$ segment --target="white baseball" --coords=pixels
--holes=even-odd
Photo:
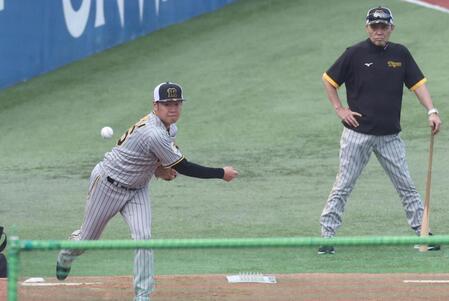
[[[106,139],[108,139],[112,137],[113,135],[113,129],[110,127],[103,127],[101,130],[101,136]]]

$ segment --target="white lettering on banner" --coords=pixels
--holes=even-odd
[[[144,0],[139,0],[139,12],[140,20],[142,23],[143,19],[143,12]]]
[[[95,27],[99,27],[105,25],[104,6],[104,0],[96,0],[96,10]],[[116,0],[119,12],[120,21],[122,29],[124,26],[124,0]]]
[[[156,15],[159,16],[160,1],[161,2],[166,2],[169,0],[155,0],[155,5]]]
[[[92,0],[81,0],[82,3],[78,10],[75,10],[72,5],[72,0],[62,0],[64,16],[69,33],[75,38],[80,37],[84,32],[88,22]],[[106,21],[104,11],[104,0],[96,0],[95,22],[93,26],[98,27],[105,25]],[[123,29],[125,22],[125,0],[116,0],[121,26]],[[143,22],[144,4],[145,0],[138,0],[140,22]],[[159,15],[160,2],[166,2],[169,0],[155,0],[156,15]],[[0,9],[2,6],[5,0],[0,0]]]
[[[71,35],[75,38],[80,37],[84,31],[88,20],[90,9],[91,4],[91,0],[82,0],[82,3],[78,11],[74,10],[70,0],[63,0],[63,10],[66,23],[68,29]]]
[[[4,10],[4,0],[0,0],[0,11],[3,10]]]
[[[105,24],[104,9],[104,0],[97,0],[96,3],[96,14],[95,23],[95,27],[97,27],[101,26]]]
[[[120,20],[122,28],[124,27],[124,0],[117,0],[117,5],[119,10]]]

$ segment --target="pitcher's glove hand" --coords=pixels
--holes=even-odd
[[[155,175],[157,178],[161,178],[167,181],[170,181],[176,178],[177,174],[176,170],[175,170],[171,168],[166,168],[162,166],[159,166],[155,171]]]

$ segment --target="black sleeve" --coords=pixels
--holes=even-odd
[[[176,164],[171,167],[178,172],[184,175],[192,177],[206,179],[213,178],[222,179],[224,175],[224,171],[223,168],[213,168],[202,166],[188,161],[184,158]]]
[[[329,76],[324,78],[329,81],[329,77],[333,82],[330,82],[333,86],[336,86],[332,83],[335,83],[339,86],[335,88],[337,88],[343,84],[346,80],[348,77],[350,66],[350,60],[351,52],[349,48],[348,48],[326,72],[325,75]]]
[[[412,89],[415,85],[423,80],[426,80],[424,76],[408,49],[404,47],[404,55],[406,60],[406,64],[405,77],[404,82],[407,87],[407,88]]]

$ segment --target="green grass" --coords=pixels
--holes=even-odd
[[[363,26],[365,12],[373,5],[368,1],[347,0],[343,6],[335,1],[293,0],[245,0],[228,6],[221,10],[160,31],[0,92],[1,159],[0,164],[0,221],[10,232],[13,226],[22,239],[64,239],[81,224],[90,170],[116,142],[100,139],[99,130],[106,125],[113,127],[117,137],[151,109],[152,88],[161,82],[168,80],[182,83],[187,100],[179,126],[177,142],[186,156],[192,161],[213,166],[234,165],[242,174],[235,182],[227,183],[217,180],[205,181],[182,177],[173,182],[156,181],[151,184],[154,238],[198,238],[318,236],[320,214],[336,175],[341,126],[323,91],[320,77],[347,46],[366,38]],[[449,268],[448,251],[422,254],[409,247],[340,247],[335,256],[318,257],[315,248],[243,250],[185,250],[156,252],[156,273],[163,274],[219,273],[245,271],[291,273],[302,272],[447,272]],[[391,39],[408,46],[429,79],[429,87],[444,121],[449,119],[443,103],[448,97],[446,78],[448,59],[443,56],[449,36],[449,15],[397,1],[385,1],[395,15],[397,27]],[[348,203],[340,236],[381,235],[412,235],[395,191],[373,155]],[[425,111],[411,92],[405,91],[402,122],[411,173],[420,192],[424,193],[428,151],[428,131]],[[447,234],[448,223],[446,200],[448,194],[447,169],[448,133],[444,128],[435,144],[431,223],[434,233]],[[73,268],[73,275],[130,274],[132,270],[132,251],[89,251],[78,259]],[[56,252],[29,252],[23,254],[22,275],[53,276]],[[129,239],[128,228],[119,216],[109,223],[102,239]],[[344,88],[339,94],[344,98]]]

